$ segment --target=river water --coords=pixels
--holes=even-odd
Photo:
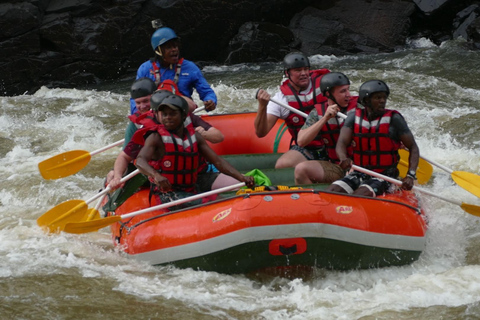
[[[421,196],[429,219],[428,242],[419,260],[409,266],[344,272],[318,270],[304,279],[246,275],[228,275],[167,267],[154,267],[129,259],[112,245],[108,227],[90,235],[46,234],[36,225],[36,219],[49,209],[68,199],[90,199],[98,190],[120,149],[114,148],[94,156],[88,165],[77,174],[58,180],[43,180],[36,165],[46,158],[75,149],[93,151],[123,138],[129,110],[128,89],[132,79],[118,82],[78,89],[42,88],[32,95],[0,97],[0,156],[2,165],[0,169],[0,319],[480,319],[480,218],[466,213],[457,205],[429,196]],[[347,57],[311,56],[313,67],[323,67],[346,73],[352,81],[352,91],[356,94],[361,83],[372,78],[384,79],[390,85],[391,93],[387,106],[401,111],[415,135],[423,155],[453,170],[480,173],[480,51],[469,51],[462,41],[453,41],[437,46],[424,39],[408,42],[407,47],[394,53]],[[232,66],[210,66],[202,70],[219,97],[218,113],[256,110],[255,92],[259,87],[274,93],[280,83],[282,66],[278,64],[248,64]],[[446,198],[480,206],[480,200],[454,183],[447,172],[435,168],[432,178],[424,188]]]

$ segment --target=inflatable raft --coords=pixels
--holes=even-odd
[[[238,169],[244,172],[254,168],[262,170],[277,187],[222,194],[214,201],[180,210],[173,211],[163,210],[142,214],[112,225],[111,230],[115,245],[120,246],[130,257],[156,265],[166,265],[231,274],[294,268],[323,268],[340,270],[408,265],[418,259],[425,246],[427,225],[419,201],[412,192],[404,192],[372,198],[337,194],[324,191],[327,185],[293,186],[293,169],[272,169],[279,154],[272,151],[284,152],[288,149],[290,134],[283,137],[276,132],[281,129],[279,123],[268,137],[263,139],[254,138],[253,123],[254,114],[204,116],[206,120],[225,133],[225,141],[213,147]],[[149,207],[148,190],[140,190],[108,214],[122,215]],[[243,138],[238,137],[243,131]],[[244,134],[251,134],[249,139]]]

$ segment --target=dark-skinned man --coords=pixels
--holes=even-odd
[[[140,171],[148,177],[157,187],[152,192],[159,197],[160,202],[165,202],[179,198],[186,197],[196,192],[195,187],[200,159],[200,155],[215,166],[219,171],[241,182],[245,182],[248,187],[254,187],[254,177],[244,176],[226,161],[217,155],[208,145],[203,137],[190,125],[185,126],[184,122],[188,113],[188,104],[181,96],[173,95],[164,99],[156,112],[161,113],[162,125],[158,126],[146,136],[145,143],[138,156],[135,164]]]
[[[419,149],[415,141],[414,137],[402,115],[397,111],[385,108],[390,91],[386,83],[380,80],[371,80],[362,84],[359,89],[359,97],[358,101],[365,108],[357,108],[354,113],[349,114],[341,130],[337,143],[336,150],[342,169],[347,170],[351,168],[352,160],[347,155],[347,147],[353,142],[353,163],[357,165],[390,177],[397,178],[399,173],[397,167],[399,160],[398,149],[404,146],[410,150],[409,163],[409,169],[406,177],[402,179],[402,189],[412,190],[416,176],[416,171],[419,160]],[[380,178],[375,178],[364,173],[354,171],[343,178],[334,182],[327,190],[331,191],[372,197],[394,191],[392,184]]]

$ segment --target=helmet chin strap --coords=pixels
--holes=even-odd
[[[288,78],[291,84],[296,85],[294,86],[300,90],[298,90],[299,92],[302,91],[302,88],[293,81],[290,76],[289,71],[286,71],[287,76],[288,75],[287,79]],[[303,90],[305,90],[304,88]]]
[[[165,62],[165,58],[164,60],[162,52],[161,49],[161,47],[159,46],[158,46],[156,51],[155,49],[155,53],[160,57],[161,61],[161,62]],[[172,69],[173,69],[173,65],[171,64],[169,64],[169,68]]]
[[[367,101],[364,106],[366,110],[367,114],[367,118],[370,120],[375,118],[381,116],[382,114],[377,113],[373,111],[372,106],[370,101]]]
[[[163,59],[163,53],[162,55],[161,47],[159,46],[157,46],[157,49],[155,51],[156,54]]]
[[[329,95],[327,98],[333,101],[335,105],[336,104],[338,107],[342,108],[336,100],[331,91],[328,91]]]
[[[186,119],[187,116],[182,114],[182,122],[175,128],[171,130],[166,130],[172,133],[178,132],[180,129],[185,128],[184,123]]]

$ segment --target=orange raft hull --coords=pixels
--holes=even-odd
[[[316,185],[312,188],[245,193],[239,195],[223,194],[215,201],[177,211],[156,211],[139,215],[111,226],[114,243],[132,257],[156,265],[172,264],[179,267],[233,274],[289,268],[324,268],[341,270],[405,265],[417,260],[425,246],[427,225],[417,198],[412,192],[405,192],[373,198],[336,194],[323,191],[326,185]],[[253,125],[255,113],[240,114],[204,116],[206,120],[224,133],[226,141],[212,146],[217,153],[223,155],[250,154],[234,156],[237,164],[252,164],[251,168],[243,167],[239,170],[274,168],[275,159],[261,168],[258,153],[285,152],[288,148],[291,136],[288,132],[278,139],[279,122],[266,138],[258,139],[255,135]],[[122,215],[149,207],[149,190],[141,190],[129,198],[111,214]],[[288,182],[293,180],[293,170],[286,170],[287,177]]]
[[[355,197],[309,189],[244,194],[173,212],[158,211],[142,215],[112,226],[112,232],[116,243],[135,259],[146,261],[153,265],[173,264],[177,266],[226,273],[248,273],[268,268],[301,266],[336,269],[340,270],[405,265],[417,260],[425,245],[426,224],[415,195],[409,192],[374,198]],[[144,190],[135,194],[115,212],[120,215],[148,207],[148,191]]]
[[[206,121],[219,130],[224,134],[225,138],[223,142],[216,144],[209,143],[210,147],[219,155],[247,154],[266,153],[283,153],[289,150],[291,135],[282,125],[284,121],[279,119],[269,133],[264,137],[260,139],[255,136],[254,121],[257,113],[248,112],[250,113],[225,114],[215,115],[201,115],[202,119]]]

